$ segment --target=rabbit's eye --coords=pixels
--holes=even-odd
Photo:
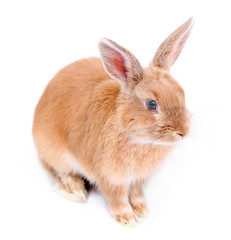
[[[157,109],[157,104],[155,100],[147,100],[146,103],[147,108],[152,111],[158,110]]]

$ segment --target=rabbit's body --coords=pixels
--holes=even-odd
[[[39,103],[35,113],[34,130],[33,130],[40,157],[44,163],[48,165],[58,174],[63,172],[82,175],[87,178],[92,182],[97,184],[100,177],[108,179],[106,181],[115,184],[130,184],[134,181],[147,178],[147,177],[164,157],[172,146],[165,145],[143,144],[135,141],[128,135],[119,128],[117,117],[117,106],[123,98],[120,92],[120,85],[118,81],[111,79],[105,71],[99,58],[90,58],[78,61],[71,64],[60,71],[48,85]]]
[[[50,82],[46,88],[36,108],[33,127],[34,140],[42,163],[58,179],[57,191],[69,199],[80,201],[86,200],[86,191],[84,185],[83,178],[88,180],[99,188],[108,201],[111,212],[115,219],[121,223],[130,226],[136,225],[138,217],[146,217],[146,205],[142,190],[142,185],[156,167],[166,156],[172,148],[174,143],[189,133],[189,122],[188,113],[185,107],[184,91],[168,72],[169,68],[174,62],[182,49],[191,29],[193,21],[189,20],[172,34],[161,46],[148,68],[142,68],[137,59],[127,50],[112,41],[105,39],[100,42],[101,59],[97,58],[90,58],[77,61],[63,68]]]

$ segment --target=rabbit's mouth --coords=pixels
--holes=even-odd
[[[175,144],[180,141],[183,140],[183,136],[179,135],[181,134],[175,133],[174,136],[172,136],[168,138],[165,137],[157,139],[154,142],[154,144],[159,145],[171,145]]]
[[[158,136],[154,142],[156,144],[167,145],[171,145],[183,140],[189,135],[190,131],[189,129],[186,131],[168,131],[163,134],[163,132],[159,137]]]

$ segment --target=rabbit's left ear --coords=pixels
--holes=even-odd
[[[165,70],[169,71],[171,67],[174,63],[180,54],[185,44],[185,43],[189,36],[192,29],[193,23],[193,19],[192,17],[177,29],[161,44],[156,53],[151,63],[150,62],[150,67],[155,66],[159,67]]]
[[[119,81],[124,89],[129,90],[133,89],[136,84],[142,79],[143,71],[143,70],[139,62],[133,54],[129,51],[118,44],[108,39],[104,38],[99,41],[99,47],[101,58],[103,64],[105,69],[112,78],[119,80]]]

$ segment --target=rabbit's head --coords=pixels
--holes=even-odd
[[[176,30],[161,44],[149,66],[147,68],[143,68],[133,54],[116,43],[108,39],[102,39],[99,44],[101,59],[105,69],[112,78],[118,80],[121,85],[121,92],[117,99],[117,115],[118,125],[121,131],[131,138],[133,142],[143,144],[147,143],[160,144],[173,144],[189,134],[190,126],[189,114],[185,106],[185,97],[183,89],[173,77],[169,73],[170,68],[178,57],[191,31],[193,24],[193,19],[191,18]]]

